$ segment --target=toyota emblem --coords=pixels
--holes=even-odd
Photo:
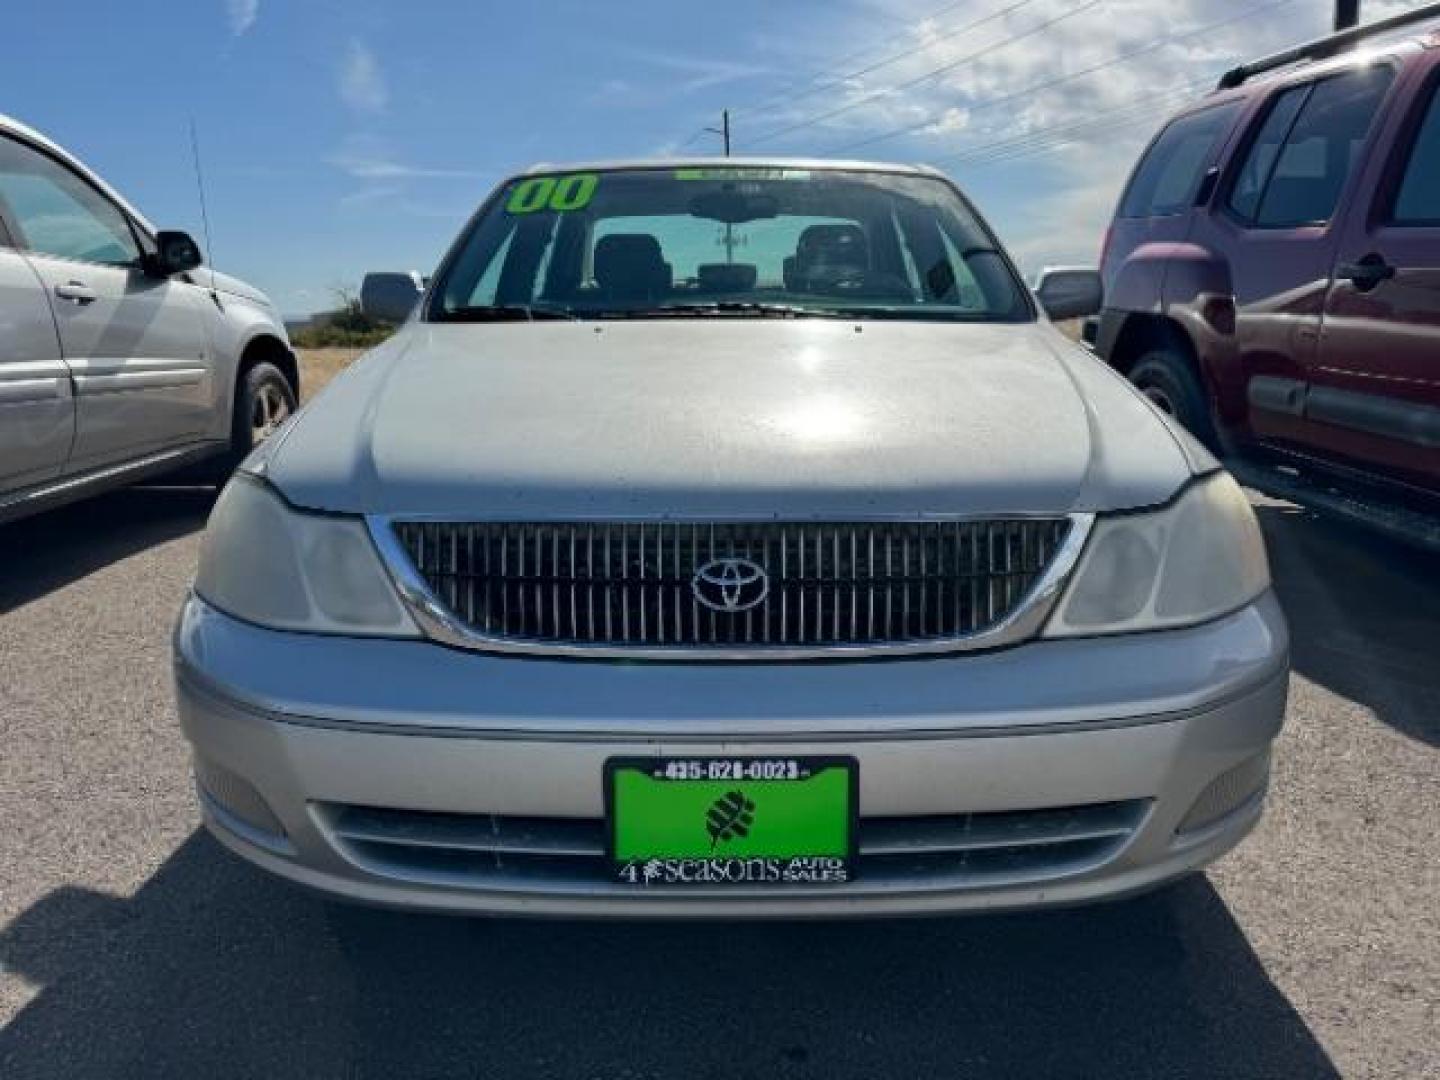
[[[698,602],[710,610],[732,614],[751,610],[763,602],[768,594],[769,578],[763,567],[748,558],[726,557],[712,560],[701,566],[693,576],[691,584],[693,593]]]

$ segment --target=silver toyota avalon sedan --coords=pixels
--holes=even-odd
[[[473,217],[423,293],[371,290],[408,322],[251,455],[216,506],[174,641],[178,696],[206,823],[227,846],[267,870],[342,898],[421,909],[585,916],[839,916],[1028,908],[1128,895],[1198,869],[1234,846],[1258,820],[1286,697],[1288,639],[1256,521],[1242,492],[1211,456],[1045,317],[1079,311],[1090,281],[1074,274],[1032,296],[978,214],[941,174],[902,166],[739,159],[549,167],[507,179]]]

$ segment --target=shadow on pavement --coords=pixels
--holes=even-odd
[[[1276,589],[1291,625],[1293,666],[1297,672],[1334,693],[1369,708],[1381,720],[1410,737],[1440,746],[1440,667],[1435,663],[1434,649],[1440,618],[1440,558],[1365,530],[1280,503],[1262,502],[1256,508],[1268,540]]]
[[[146,487],[122,489],[0,526],[0,615],[43,596],[147,548],[202,529],[218,492],[212,487]]]
[[[39,990],[0,1038],[0,1074],[11,1080],[42,1077],[262,1076],[268,1078],[475,1076],[619,1077],[1226,1076],[1293,1078],[1336,1075],[1323,1050],[1261,967],[1223,903],[1203,877],[1126,903],[1039,915],[907,922],[755,924],[612,924],[448,919],[335,906],[254,872],[197,832],[130,901],[65,888],[48,895],[0,934],[0,962]]]

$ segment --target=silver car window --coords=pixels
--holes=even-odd
[[[137,261],[141,253],[127,218],[116,206],[69,169],[45,155],[11,139],[0,136],[0,189],[23,246],[34,252],[92,263],[127,266]]]

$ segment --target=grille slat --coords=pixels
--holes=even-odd
[[[864,892],[894,889],[956,889],[1004,886],[1086,873],[1113,859],[1143,822],[1150,804],[1145,799],[1101,804],[918,817],[861,817],[858,822],[856,880],[848,885],[823,887],[825,892]],[[635,894],[634,888],[614,882],[605,859],[605,822],[599,818],[545,818],[427,812],[337,804],[320,804],[329,835],[353,859],[371,871],[403,881],[522,892],[568,892]],[[784,887],[769,886],[752,891],[769,896],[786,891]],[[750,890],[730,887],[731,895]]]
[[[1062,519],[831,523],[638,523],[394,522],[394,536],[437,601],[472,631],[498,641],[643,648],[730,647],[762,649],[768,646],[815,648],[942,642],[974,636],[1004,620],[1024,601],[1063,543],[1071,523]],[[697,571],[714,559],[739,556],[759,563],[770,577],[765,598],[749,608],[726,613],[701,604],[692,586]]]

